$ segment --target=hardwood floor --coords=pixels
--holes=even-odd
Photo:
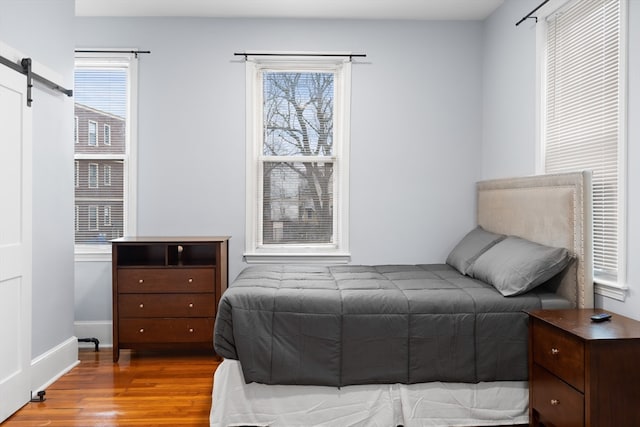
[[[111,348],[96,352],[92,349],[79,349],[80,364],[53,384],[46,391],[45,402],[29,403],[3,423],[1,427],[30,427],[49,426],[53,427],[170,426],[177,427],[186,426],[209,427],[213,373],[222,359],[207,352],[195,354],[137,352],[121,349],[119,363],[113,364]]]
[[[79,426],[85,427],[96,426],[209,426],[213,373],[221,360],[209,352],[200,354],[145,353],[121,349],[119,363],[113,364],[111,348],[96,353],[93,349],[80,349],[79,355],[80,364],[49,387],[46,391],[46,401],[28,404],[3,423],[1,427],[40,426],[68,427]]]

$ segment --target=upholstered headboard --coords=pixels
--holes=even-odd
[[[592,231],[591,210],[591,181],[589,172],[546,175],[484,181],[477,183],[477,223],[485,229],[497,233],[518,236],[536,242],[550,246],[567,248],[574,256],[575,260],[563,275],[553,283],[557,293],[570,300],[578,308],[593,308],[592,251],[591,240]]]

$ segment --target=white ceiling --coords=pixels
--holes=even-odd
[[[76,0],[76,16],[162,16],[260,18],[318,18],[341,19],[404,19],[427,20],[483,20],[502,4],[504,0]]]

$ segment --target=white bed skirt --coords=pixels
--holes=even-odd
[[[211,427],[250,426],[275,426],[372,427],[473,426],[528,424],[528,385],[526,381],[470,384],[436,382],[410,385],[395,384],[379,385],[360,385],[343,387],[262,385],[255,383],[245,384],[239,361],[225,359],[214,372],[213,399],[210,421]]]

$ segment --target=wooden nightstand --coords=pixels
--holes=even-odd
[[[592,427],[609,427],[640,426],[640,370],[637,365],[640,358],[640,322],[613,313],[611,320],[595,323],[590,320],[591,315],[605,311],[597,309],[577,310],[542,310],[527,312],[530,316],[529,335],[529,379],[530,401],[530,426],[559,427],[585,426]]]

